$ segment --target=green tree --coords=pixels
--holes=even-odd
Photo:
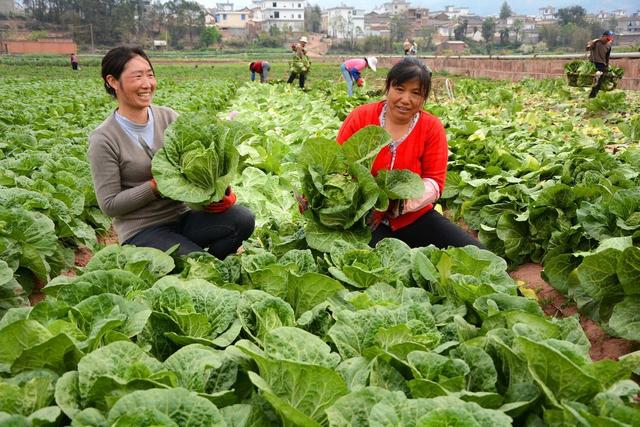
[[[468,21],[469,20],[465,19],[462,22],[458,22],[458,24],[454,29],[454,39],[460,41],[464,40],[466,33],[468,25]]]
[[[216,27],[207,27],[201,32],[200,37],[200,43],[202,47],[208,47],[214,44],[220,42],[221,36]]]
[[[321,29],[322,19],[322,13],[320,7],[317,5],[313,6],[308,6],[305,8],[304,21],[305,30],[308,32],[318,33]]]
[[[490,17],[483,20],[481,32],[483,37],[485,41],[487,52],[489,55],[491,53],[491,49],[493,38],[495,32],[496,24],[495,20]]]
[[[499,17],[502,21],[503,20],[511,16],[512,16],[513,12],[512,10],[506,1],[505,0],[502,4],[500,11]]]
[[[520,40],[520,36],[524,28],[524,22],[520,19],[515,19],[513,23],[513,27],[512,27],[515,37],[515,41],[517,44]]]
[[[574,23],[578,25],[582,24],[586,15],[586,11],[583,7],[579,6],[570,6],[572,7],[561,8],[557,10],[556,16],[562,25],[565,25],[569,23]]]
[[[424,26],[426,27],[421,28],[419,32],[419,36],[422,38],[425,52],[426,51],[430,51],[433,47],[433,37],[436,31],[434,27],[428,27]]]
[[[391,18],[390,25],[390,30],[391,38],[395,41],[401,41],[405,39],[408,34],[409,29],[409,25],[407,19],[403,16],[399,15],[395,15]]]
[[[509,28],[505,28],[499,32],[500,39],[500,43],[501,45],[505,45],[509,43],[509,35],[510,33]]]
[[[542,26],[539,33],[541,41],[545,42],[549,49],[554,49],[560,45],[560,39],[561,27],[557,24],[551,24]]]

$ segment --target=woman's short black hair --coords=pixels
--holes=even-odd
[[[128,61],[137,56],[144,58],[149,64],[153,72],[153,67],[150,60],[146,54],[141,48],[137,47],[120,46],[110,50],[103,58],[101,64],[101,71],[105,89],[111,96],[116,97],[115,89],[110,86],[107,81],[107,76],[112,75],[115,79],[119,79]]]
[[[432,71],[421,61],[414,57],[409,56],[402,59],[391,68],[386,77],[385,92],[388,92],[391,87],[400,85],[405,83],[405,82],[417,80],[419,82],[421,95],[426,99],[429,95],[431,83],[431,79]]]

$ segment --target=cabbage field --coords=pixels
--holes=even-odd
[[[440,202],[445,214],[477,234],[487,248],[412,248],[389,238],[370,248],[360,240],[316,226],[314,213],[301,214],[294,196],[308,185],[310,166],[332,145],[341,122],[355,106],[382,98],[380,79],[373,79],[352,99],[332,68],[311,77],[308,92],[283,83],[263,84],[245,82],[234,67],[159,66],[155,103],[176,109],[184,119],[175,131],[196,138],[205,123],[229,123],[243,134],[233,140],[238,172],[228,178],[240,202],[256,214],[256,230],[239,253],[221,261],[203,252],[180,258],[157,250],[109,244],[110,221],[98,209],[86,155],[89,134],[114,108],[93,67],[78,75],[54,66],[34,68],[0,65],[0,369],[0,425],[15,426],[411,426],[640,426],[640,350],[616,359],[591,360],[589,339],[576,316],[546,317],[537,294],[508,274],[523,263],[541,263],[544,280],[576,306],[582,317],[597,322],[608,335],[630,341],[630,348],[640,349],[640,94],[616,90],[600,93],[596,99],[560,80],[505,82],[456,78],[453,98],[438,91],[424,106],[445,123],[450,149],[447,183]],[[78,263],[79,251],[92,252],[89,263]],[[365,232],[360,213],[352,215],[360,233]]]

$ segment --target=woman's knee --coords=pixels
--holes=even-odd
[[[255,216],[253,212],[249,209],[241,205],[237,205],[232,208],[234,209],[233,213],[235,220],[236,231],[240,240],[245,240],[251,236],[255,228]]]

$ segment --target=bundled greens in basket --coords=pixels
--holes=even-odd
[[[597,81],[596,76],[597,69],[593,63],[589,61],[580,60],[576,60],[565,64],[564,68],[570,86],[585,87],[589,87],[595,85]],[[609,91],[615,89],[617,82],[624,76],[624,70],[620,67],[611,65],[606,73],[601,76],[602,81],[601,86],[601,91]]]
[[[302,191],[309,204],[309,208],[305,214],[309,220],[305,232],[308,246],[327,253],[335,240],[341,239],[346,241],[367,243],[372,236],[365,220],[372,209],[387,210],[390,199],[406,199],[420,197],[424,189],[419,176],[407,170],[381,171],[376,178],[370,172],[371,165],[381,149],[390,142],[389,134],[383,129],[377,126],[367,126],[356,133],[342,145],[326,138],[314,138],[306,141],[300,153],[298,160],[303,169]]]

